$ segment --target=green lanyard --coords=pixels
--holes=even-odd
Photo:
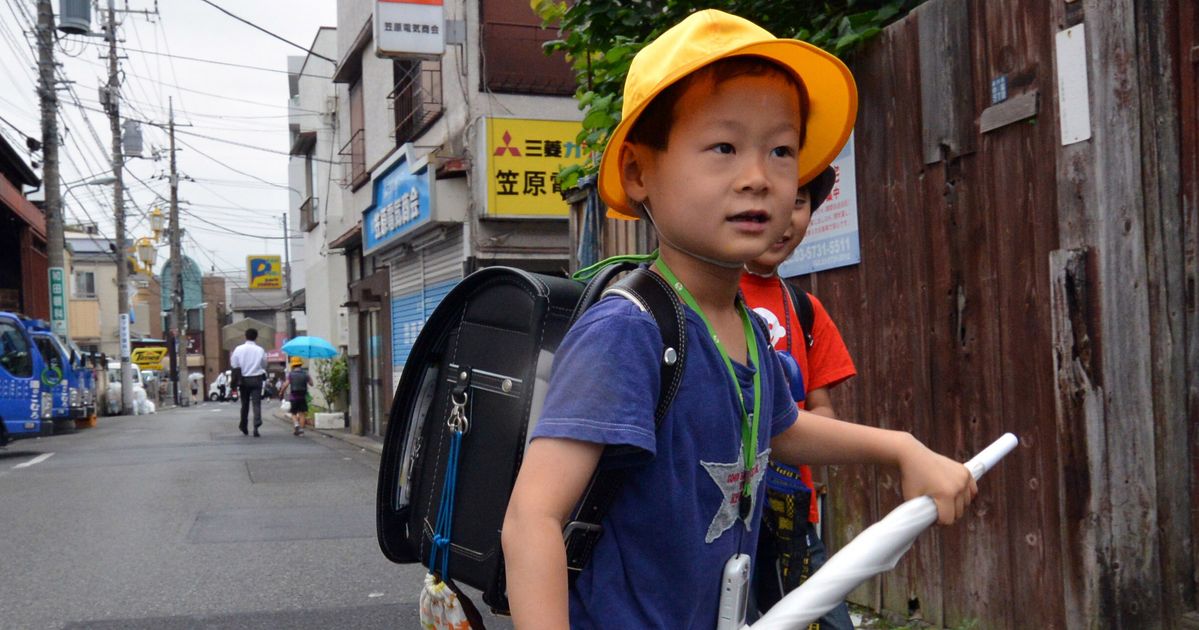
[[[725,364],[741,411],[742,422],[743,456],[745,475],[742,481],[742,500],[748,500],[751,477],[756,458],[761,405],[761,369],[758,369],[758,350],[747,308],[740,299],[737,304],[743,327],[749,354],[750,365],[755,368],[753,379],[753,392],[754,398],[752,414],[747,413],[741,388],[734,369],[733,363],[706,316],[692,295],[673,273],[662,259],[658,257],[656,264],[664,277],[678,293],[685,303],[700,316]]]

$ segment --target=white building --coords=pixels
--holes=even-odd
[[[315,54],[289,57],[289,125],[291,136],[291,157],[289,161],[289,233],[296,237],[291,240],[291,285],[293,301],[299,303],[302,295],[303,313],[295,313],[304,318],[303,334],[321,337],[337,345],[345,346],[347,341],[340,331],[339,314],[347,300],[348,285],[345,260],[340,250],[329,250],[328,241],[357,223],[358,217],[344,218],[342,208],[342,170],[337,152],[341,145],[338,140],[336,87],[331,80],[335,64],[320,57],[335,58],[337,50],[337,31],[331,27],[321,27],[309,47]]]
[[[319,53],[338,60],[334,67],[313,65],[311,54],[297,73],[300,121],[323,120],[322,113],[332,111],[338,146],[331,178],[340,185],[340,209],[328,209],[322,200],[317,226],[305,237],[305,265],[309,332],[322,335],[322,321],[343,323],[342,336],[335,332],[327,338],[344,341],[351,358],[351,427],[358,433],[382,435],[391,398],[414,339],[437,303],[466,274],[482,266],[509,265],[542,272],[566,274],[569,262],[568,207],[559,195],[553,176],[565,164],[581,162],[582,152],[575,142],[581,114],[573,98],[574,79],[562,56],[545,57],[540,45],[558,34],[541,30],[527,0],[446,1],[441,5],[339,0],[335,51],[326,55],[326,29],[321,29],[314,44]],[[313,165],[330,155],[322,134],[326,127],[299,123],[300,135],[312,131]],[[335,98],[322,97],[314,76],[312,89],[304,73],[332,75]],[[297,186],[308,174],[296,165],[292,172],[293,188],[322,191],[320,181],[311,187]],[[345,275],[337,277],[335,252],[343,254]],[[325,300],[316,298],[317,283],[330,286]],[[292,147],[303,156],[307,143]]]

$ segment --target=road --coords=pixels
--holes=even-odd
[[[378,455],[312,431],[301,437],[291,435],[291,426],[271,416],[278,403],[267,405],[262,438],[244,437],[238,430],[234,404],[208,403],[147,416],[101,418],[98,427],[71,434],[14,443],[0,452],[0,628],[419,628],[416,606],[424,569],[415,565],[395,565],[382,556],[375,539],[374,508]],[[511,628],[507,619],[488,618],[488,628]]]

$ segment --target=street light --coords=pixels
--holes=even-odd
[[[64,185],[64,194],[72,188],[79,186],[92,185],[98,186],[105,185],[109,185],[115,183],[116,179],[114,176],[109,175],[107,176],[102,176],[89,179],[80,180],[75,182]]]
[[[158,207],[156,207],[150,212],[149,219],[151,228],[154,234],[154,239],[157,240],[162,232],[164,225],[164,215]]]
[[[137,256],[148,274],[152,274],[157,255],[156,249],[151,239],[145,237],[138,239],[136,245]]]

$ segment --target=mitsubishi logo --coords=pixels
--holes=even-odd
[[[515,147],[511,146],[511,134],[506,130],[502,137],[504,144],[503,146],[497,148],[494,154],[496,156],[503,156],[507,150],[512,156],[517,157],[521,156],[520,150]]]

